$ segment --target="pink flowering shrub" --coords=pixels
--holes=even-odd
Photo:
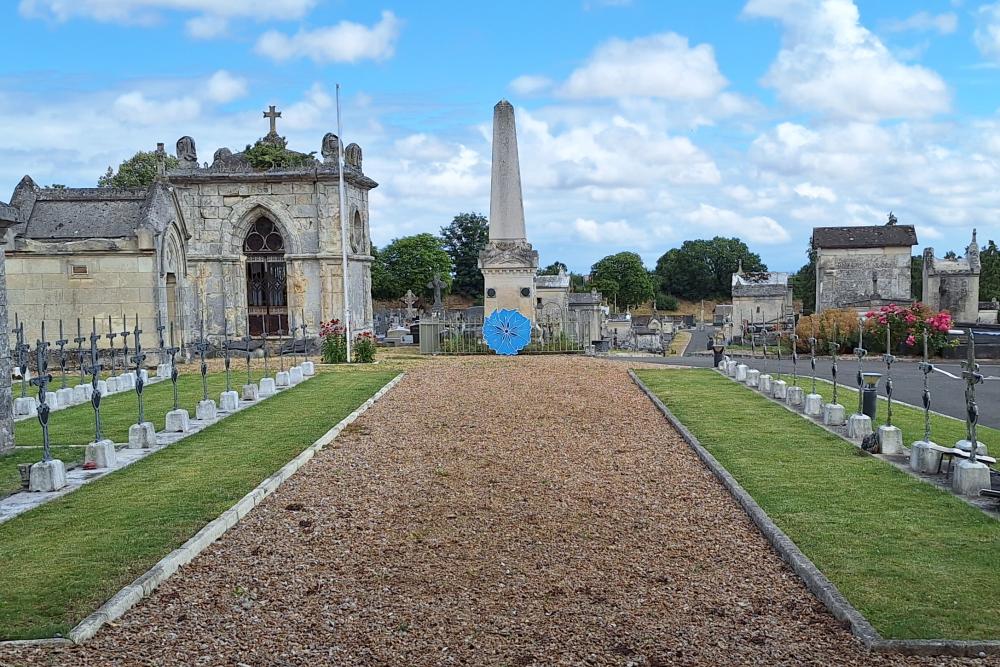
[[[322,339],[322,353],[324,363],[343,363],[347,362],[346,336],[346,328],[341,324],[339,319],[332,319],[320,323],[320,335]]]
[[[923,303],[917,302],[908,307],[891,304],[866,313],[865,336],[865,347],[872,352],[884,352],[886,345],[886,330],[890,331],[893,351],[898,351],[900,342],[917,354],[922,353],[923,341],[926,336],[930,352],[939,352],[950,345],[947,335],[953,324],[952,318],[948,310],[935,313]]]

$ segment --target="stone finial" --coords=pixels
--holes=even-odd
[[[362,148],[356,143],[350,143],[345,149],[345,162],[360,171],[362,168]]]
[[[502,100],[494,107],[489,237],[489,241],[507,241],[526,240],[525,226],[516,132],[514,108],[508,101]]]
[[[216,150],[213,156],[213,163],[222,163],[230,159],[233,155],[231,150],[226,147],[224,147]]]
[[[165,144],[162,142],[158,142],[155,153],[156,161],[156,170],[158,176],[165,176],[166,172],[166,159]]]
[[[981,271],[980,249],[978,245],[977,236],[977,231],[974,227],[972,234],[972,239],[969,245],[966,249],[966,259],[968,260],[970,268],[973,272],[978,273]]]
[[[180,163],[181,168],[198,168],[198,159],[194,139],[189,136],[183,136],[176,142],[176,156]]]
[[[331,132],[327,132],[322,139],[321,152],[324,164],[329,165],[334,165],[339,163],[339,139],[337,135]]]

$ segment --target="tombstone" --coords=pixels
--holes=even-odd
[[[931,440],[931,421],[930,416],[931,394],[929,388],[929,376],[934,370],[933,364],[929,362],[928,345],[928,335],[923,335],[923,360],[918,366],[924,375],[923,382],[922,402],[924,410],[924,435],[923,440],[912,442],[910,452],[910,466],[914,471],[924,473],[933,473],[939,469],[942,454],[937,449],[938,445]]]
[[[202,400],[198,404],[196,410],[196,419],[203,421],[206,420],[213,420],[217,418],[217,407],[215,401],[208,397],[207,378],[207,364],[205,358],[205,354],[209,347],[209,342],[205,339],[204,328],[204,313],[202,312],[200,321],[199,340],[196,346],[200,359],[200,372],[202,380],[203,392]]]
[[[735,378],[736,376],[736,369],[738,365],[737,361],[732,359],[728,359],[726,363],[725,371],[727,376]]]
[[[971,329],[967,329],[968,344],[967,349],[967,359],[963,364],[962,376],[966,381],[966,399],[967,409],[966,413],[967,441],[969,458],[964,459],[954,466],[952,478],[952,488],[955,493],[966,496],[978,497],[981,490],[991,488],[990,470],[987,465],[976,460],[976,456],[979,452],[979,446],[973,448],[973,443],[980,445],[977,436],[979,412],[975,396],[975,386],[983,381],[983,377],[979,372],[979,366],[975,360],[975,346],[974,335]],[[958,443],[955,448],[961,448]]]
[[[747,378],[747,373],[749,369],[747,365],[743,363],[739,363],[736,368],[735,378],[737,382],[745,383]]]
[[[872,421],[870,417],[863,413],[863,388],[864,382],[863,361],[868,352],[863,346],[864,319],[859,317],[859,324],[858,345],[854,351],[858,361],[856,381],[858,394],[858,403],[857,412],[850,416],[848,422],[848,437],[860,441],[872,433]]]
[[[823,424],[829,426],[843,426],[845,423],[845,408],[838,403],[838,375],[837,352],[839,346],[837,342],[837,327],[835,322],[833,340],[829,342],[829,348],[831,353],[832,359],[831,371],[833,380],[833,393],[832,402],[828,403],[823,406]]]
[[[772,386],[773,379],[771,375],[767,374],[761,374],[758,379],[758,390],[765,395],[771,395],[773,389]]]
[[[162,356],[160,366],[167,365],[170,370],[170,379],[172,384],[173,398],[173,408],[166,414],[165,423],[165,431],[170,432],[187,432],[190,428],[190,419],[188,411],[180,407],[178,394],[177,381],[179,373],[176,364],[176,354],[180,349],[176,346],[161,348],[161,355],[166,355],[165,360]],[[174,341],[174,324],[170,322],[170,339]]]
[[[760,371],[756,369],[748,369],[747,373],[746,382],[746,386],[757,388],[759,384]]]
[[[887,369],[885,388],[887,399],[887,423],[878,428],[878,440],[880,444],[880,452],[885,455],[897,455],[903,453],[903,446],[902,433],[900,429],[892,425],[892,405],[893,383],[891,375],[891,368],[896,358],[891,353],[891,329],[887,325],[886,338],[886,352],[883,356]]]

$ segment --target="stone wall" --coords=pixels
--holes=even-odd
[[[152,347],[156,338],[157,280],[155,253],[149,251],[115,254],[83,253],[70,255],[10,252],[6,260],[7,303],[11,321],[15,312],[24,325],[26,340],[32,343],[41,335],[41,322],[45,321],[46,335],[50,343],[58,338],[58,322],[62,318],[66,337],[75,338],[77,318],[81,318],[84,331],[89,334],[92,321],[96,316],[98,331],[106,334],[108,314],[111,318],[115,332],[122,331],[122,315],[126,314],[129,331],[134,327],[136,313],[140,318],[140,326],[144,333],[144,345]],[[79,267],[86,267],[85,275]],[[108,345],[103,338],[100,345]]]
[[[788,317],[792,312],[792,290],[788,289],[786,295],[752,296],[733,296],[733,312],[732,319],[734,327],[733,336],[743,336],[742,324],[745,320],[754,323],[772,323],[780,320],[783,316]]]
[[[832,308],[843,308],[872,298],[875,289],[883,300],[909,300],[911,296],[911,256],[909,247],[887,247],[883,248],[821,249],[817,251],[816,300],[816,312]],[[877,284],[873,279],[873,274],[877,279]]]
[[[11,450],[14,446],[14,425],[12,415],[12,380],[9,332],[11,327],[8,321],[5,257],[4,249],[0,246],[0,453]]]

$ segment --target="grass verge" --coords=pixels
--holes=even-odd
[[[0,639],[50,637],[65,634],[73,625],[212,520],[364,402],[393,377],[393,372],[350,369],[319,373],[314,379],[248,410],[242,411],[149,457],[87,485],[66,496],[21,515],[0,527]]]
[[[998,639],[1000,632],[1000,523],[943,491],[912,478],[881,460],[861,454],[852,445],[711,370],[637,370],[639,377],[693,433],[799,547],[886,639]]]

